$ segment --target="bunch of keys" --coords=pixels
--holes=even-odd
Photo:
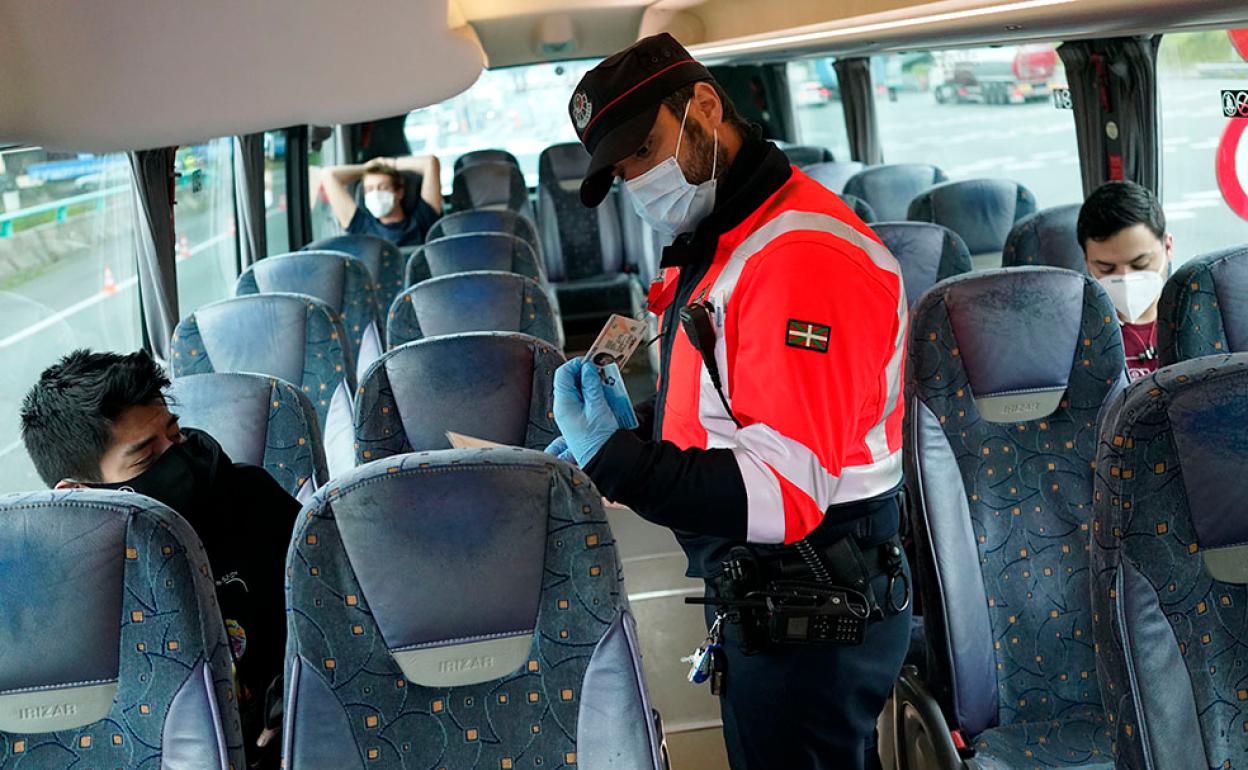
[[[718,695],[722,693],[724,676],[722,637],[721,627],[724,615],[718,614],[703,644],[696,648],[692,655],[681,658],[681,662],[690,663],[691,667],[687,675],[688,681],[695,684],[701,684],[710,680],[711,694]]]

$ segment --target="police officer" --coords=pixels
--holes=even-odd
[[[723,649],[712,656],[728,752],[733,770],[852,769],[875,765],[873,730],[909,644],[909,571],[897,541],[901,476],[902,373],[907,306],[897,261],[839,198],[791,166],[782,152],[741,119],[710,72],[669,35],[661,34],[642,40],[587,72],[570,98],[570,116],[580,139],[592,157],[579,194],[586,207],[599,205],[617,177],[643,220],[676,240],[663,251],[662,272],[650,289],[650,310],[662,316],[660,388],[652,404],[637,405],[641,428],[622,431],[606,403],[596,367],[576,359],[557,371],[554,413],[567,451],[607,497],[674,531],[688,556],[689,574],[707,581],[708,623]],[[815,632],[816,618],[796,616],[776,625],[760,598],[786,599],[780,580],[839,589],[863,635],[851,642]]]

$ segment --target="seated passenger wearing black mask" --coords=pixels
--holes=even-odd
[[[21,410],[22,440],[43,482],[56,489],[82,487],[131,490],[161,501],[188,520],[205,546],[216,583],[219,601],[236,660],[244,734],[251,767],[277,767],[280,740],[275,740],[280,723],[285,637],[284,559],[300,504],[260,467],[232,463],[212,437],[199,430],[181,429],[162,392],[171,383],[149,355],[142,351],[124,355],[78,350],[46,369],[24,400]]]

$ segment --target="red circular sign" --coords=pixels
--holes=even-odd
[[[1238,168],[1238,156],[1240,152],[1248,153],[1248,147],[1241,149],[1241,142],[1248,126],[1248,119],[1237,119],[1229,121],[1220,141],[1216,157],[1216,169],[1218,183],[1224,198],[1232,210],[1248,221],[1248,180],[1241,177]]]
[[[1248,60],[1248,29],[1239,29],[1237,30],[1228,30],[1228,34],[1233,45],[1243,59]]]

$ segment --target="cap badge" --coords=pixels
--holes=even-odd
[[[583,131],[588,124],[591,118],[593,110],[593,106],[591,101],[585,92],[581,91],[575,93],[572,99],[572,116],[576,127],[578,131]]]

